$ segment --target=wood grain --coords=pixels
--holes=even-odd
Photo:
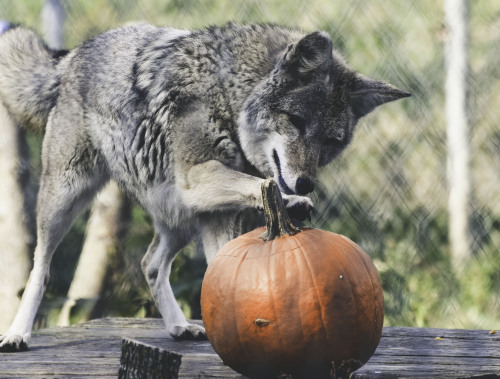
[[[88,322],[69,327],[59,327],[40,330],[34,333],[29,351],[20,353],[0,353],[0,377],[25,378],[86,377],[117,378],[119,370],[122,338],[132,339],[149,346],[182,355],[182,360],[178,375],[179,378],[245,378],[223,364],[207,341],[175,341],[168,336],[160,319],[107,318]],[[353,374],[352,378],[500,378],[500,333],[491,335],[485,330],[461,330],[385,327],[377,350],[368,363]]]

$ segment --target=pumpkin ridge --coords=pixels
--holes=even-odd
[[[328,336],[328,332],[326,327],[324,311],[325,311],[319,291],[315,277],[311,271],[311,266],[308,258],[306,253],[301,249],[301,255],[307,266],[308,271],[311,282],[315,292],[316,298],[318,304],[321,321],[322,328],[324,333],[323,333],[325,345],[327,345],[329,340]]]
[[[371,284],[370,288],[372,296],[374,299],[376,298],[374,289],[374,285],[372,275],[372,271],[368,268],[365,260],[363,254],[362,255],[360,251],[359,253],[359,248],[355,250],[357,250],[359,254],[358,255],[368,276],[370,280],[370,284]],[[374,337],[375,339],[377,329],[376,328],[372,328],[372,333],[370,341],[370,344],[371,350],[373,350],[374,342]],[[373,354],[374,351],[371,351],[370,350],[370,355]],[[378,343],[374,345],[377,347]],[[376,307],[375,310],[377,309]]]
[[[299,245],[295,247],[290,249],[283,249],[283,250],[268,254],[269,255],[263,256],[249,257],[245,259],[251,260],[252,259],[257,259],[265,257],[271,257],[277,255],[279,255],[285,253],[290,253],[307,245]]]
[[[298,238],[294,236],[288,236],[286,237],[295,243],[295,247],[289,247],[285,248],[280,251],[276,252],[273,252],[269,254],[271,256],[290,252],[294,252],[295,250],[300,249],[303,247],[310,245],[310,243],[303,243],[303,241]]]
[[[289,253],[301,248],[309,246],[315,242],[309,241],[305,243],[298,238],[294,236],[287,236],[287,238],[292,239],[296,243],[295,247],[284,248],[280,250],[275,252],[271,252],[265,255],[256,256],[254,257],[250,256],[250,257],[245,256],[244,259],[249,260],[270,257],[285,253]],[[249,246],[253,248],[255,244],[260,243],[264,246],[273,242],[274,240],[266,242],[261,241],[257,242],[251,242],[246,245],[242,245],[242,249],[244,247],[248,250]],[[237,254],[229,254],[221,253],[217,254],[221,256],[236,257],[240,256]],[[238,253],[240,248],[238,246]],[[271,249],[274,250],[276,249]]]
[[[268,294],[272,308],[272,312],[273,318],[276,318],[276,308],[274,294],[271,286],[268,286]],[[278,321],[276,331],[277,329],[277,334],[279,339],[280,351],[286,351],[284,348],[284,343],[281,329],[280,328],[280,324]],[[271,278],[271,267],[273,259],[269,256],[267,268],[267,275],[269,281]]]
[[[237,307],[231,307],[233,312],[232,317],[234,326],[237,332],[237,339],[240,346],[240,351],[244,352],[245,356],[248,356],[248,353],[245,347],[242,343],[240,328],[238,322],[238,318],[236,312]],[[246,249],[243,253],[243,257],[239,257],[240,259],[236,268],[233,278],[231,282],[231,286],[229,288],[237,289],[236,281],[238,278],[239,272],[242,265],[248,252]],[[232,297],[231,304],[235,304],[235,299],[236,297],[235,290],[230,291]]]
[[[222,250],[216,255],[218,256],[222,256],[229,257],[240,258],[243,251],[244,257],[241,259],[245,259],[248,251],[248,247],[253,245],[256,243],[253,241],[248,241],[246,244],[238,245],[237,249],[230,249],[230,251],[226,252],[224,251],[229,249],[225,247],[233,241],[234,240],[231,240],[223,246]]]
[[[304,324],[304,319],[302,310],[300,309],[299,308],[298,317],[300,324],[301,337],[302,341],[306,341],[307,340],[307,336],[304,331],[305,331],[304,325],[308,326],[307,325],[307,316]],[[298,260],[299,262],[298,254],[294,254],[292,255],[293,263],[293,267],[298,267]]]
[[[346,270],[346,268],[342,261],[335,257],[337,262],[342,269],[342,272],[346,273],[347,279],[344,275],[344,281],[346,278],[349,282],[349,286],[345,286],[349,289],[350,294],[350,298],[352,301],[352,306],[354,310],[353,314],[357,314],[358,310],[358,304],[356,303],[356,299],[352,288],[353,284],[351,281],[351,274],[350,270]],[[354,341],[358,341],[359,337],[359,328],[354,328],[354,334],[355,336]],[[348,257],[347,259],[351,258],[351,254],[347,253],[345,249],[345,244],[341,249],[344,256]],[[343,242],[349,245],[349,240],[344,238]],[[351,264],[347,265],[350,267],[356,267]],[[338,246],[333,248],[338,249]],[[334,362],[337,364],[339,362]]]

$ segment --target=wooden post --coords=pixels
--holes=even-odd
[[[90,319],[95,306],[104,287],[111,268],[111,263],[117,260],[119,237],[125,229],[128,219],[125,212],[128,205],[122,192],[115,181],[110,181],[97,196],[93,203],[90,217],[87,224],[86,237],[73,279],[69,288],[67,298],[60,312],[57,323],[60,327],[70,325],[72,310],[79,300],[83,302],[76,321],[84,321]]]
[[[471,207],[470,139],[470,135],[467,90],[467,81],[469,72],[468,61],[468,29],[467,25],[468,13],[468,0],[445,0],[445,14],[447,27],[446,54],[446,108],[448,159],[447,165],[448,171],[449,195],[448,205],[449,213],[449,236],[452,258],[454,265],[459,268],[463,266],[471,255],[471,244],[472,240],[469,227]]]
[[[29,155],[24,133],[9,115],[8,111],[0,100],[0,175],[1,179],[0,192],[0,238],[1,242],[0,255],[1,259],[0,270],[0,334],[5,331],[13,320],[20,302],[19,293],[25,286],[32,265],[31,252],[35,240],[33,232],[35,199],[34,190],[30,184]]]
[[[63,7],[60,0],[46,0],[42,9],[41,17],[42,19],[42,28],[46,42],[52,49],[61,49],[63,45],[63,35],[64,15],[65,15]]]

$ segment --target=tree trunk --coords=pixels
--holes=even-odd
[[[24,131],[17,126],[8,114],[6,109],[0,101],[0,176],[1,180],[0,191],[0,238],[1,244],[0,253],[1,257],[0,274],[0,331],[5,331],[15,316],[20,300],[19,293],[25,286],[32,264],[31,253],[34,243],[34,236],[33,227],[35,198],[33,188],[30,188],[29,157]]]
[[[69,289],[66,301],[61,310],[58,321],[58,325],[63,326],[69,325],[72,317],[71,313],[77,303],[79,304],[78,315],[74,317],[75,321],[84,321],[89,319],[103,289],[110,264],[116,260],[120,237],[128,221],[126,214],[128,203],[116,183],[112,181],[100,192],[94,201],[87,227],[86,237],[73,280]]]

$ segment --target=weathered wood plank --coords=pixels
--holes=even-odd
[[[190,341],[180,342],[172,340],[165,331],[161,320],[151,319],[112,318],[96,320],[70,327],[45,329],[34,333],[29,351],[21,353],[0,353],[0,377],[48,378],[53,377],[87,377],[114,378],[118,377],[121,338],[126,337],[182,355],[182,363],[179,372],[179,378],[243,378],[222,363],[207,341]],[[409,328],[392,328],[384,328],[380,345],[371,360],[353,375],[354,378],[470,378],[477,377],[500,378],[500,334],[489,334],[489,331]]]
[[[484,330],[472,330],[416,328],[384,328],[381,341],[374,355],[369,362],[354,374],[353,378],[428,378],[432,377],[441,378],[471,378],[475,377],[500,378],[500,336]]]

